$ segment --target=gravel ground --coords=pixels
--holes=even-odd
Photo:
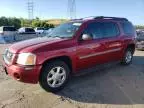
[[[5,75],[5,73],[0,72],[0,108],[144,108],[144,85],[143,87],[144,81],[144,51],[136,51],[133,62],[130,66],[122,66],[118,64],[115,64],[100,71],[77,77],[72,78],[69,83],[65,88],[65,89],[60,92],[56,94],[48,93],[41,89],[39,85],[35,85],[20,83]],[[2,56],[4,48],[5,48],[10,45],[0,45],[0,56]]]

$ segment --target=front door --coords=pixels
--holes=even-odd
[[[83,30],[82,35],[85,34],[86,34],[92,37],[92,39],[90,40],[86,40],[80,39],[82,40],[78,42],[77,49],[77,56],[76,69],[79,70],[91,67],[97,65],[95,64],[100,64],[105,62],[106,58],[104,55],[104,53],[106,50],[105,41],[102,39],[103,35],[102,31],[101,30],[102,24],[98,22],[91,22],[93,23],[89,23],[85,29]]]

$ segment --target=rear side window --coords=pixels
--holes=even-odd
[[[15,31],[17,30],[13,27],[5,27],[4,26],[3,31]]]
[[[93,39],[106,38],[110,37],[114,37],[118,35],[119,35],[119,30],[117,24],[112,22],[93,22],[95,23],[90,23],[87,28],[84,32],[84,33],[89,34],[93,36]]]
[[[124,33],[124,34],[129,35],[135,35],[135,29],[131,23],[127,22],[123,22],[121,23]]]

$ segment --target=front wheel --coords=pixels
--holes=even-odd
[[[133,55],[133,50],[130,48],[129,47],[126,51],[124,56],[121,62],[121,64],[126,65],[128,65],[132,63]]]
[[[67,82],[69,78],[69,74],[70,72],[69,67],[64,63],[66,62],[60,61],[54,61],[50,63],[48,63],[43,67],[42,72],[40,76],[39,82],[41,87],[47,91],[54,92],[56,92],[60,90],[64,87]]]

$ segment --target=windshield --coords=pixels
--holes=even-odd
[[[69,38],[73,37],[73,36],[77,30],[78,30],[82,23],[79,23],[71,22],[69,23],[61,24],[61,25],[53,29],[48,35],[48,36],[53,37],[60,37]]]

